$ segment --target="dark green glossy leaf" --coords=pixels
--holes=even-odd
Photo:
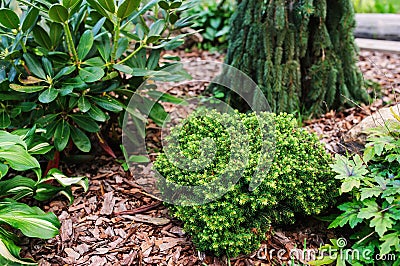
[[[33,8],[31,8],[31,9],[26,16],[22,24],[22,26],[21,28],[23,32],[26,32],[35,25],[38,18],[39,13],[39,9]]]
[[[56,4],[52,6],[49,11],[49,16],[54,22],[63,23],[67,22],[69,18],[69,14],[68,9],[63,6],[59,4]]]
[[[169,3],[165,1],[161,1],[159,2],[158,3],[158,4],[161,8],[165,10],[169,10],[170,8],[169,4],[167,4]]]
[[[70,136],[70,127],[67,121],[63,120],[60,122],[59,122],[55,131],[54,138],[54,147],[59,151],[60,151],[64,150],[68,143]]]
[[[79,129],[75,127],[71,126],[71,137],[74,143],[77,147],[80,150],[84,152],[89,152],[91,149],[91,144],[90,140],[86,134]]]
[[[106,10],[112,13],[116,12],[115,11],[115,5],[114,0],[97,0],[100,5]]]
[[[65,67],[60,70],[54,78],[54,80],[56,80],[64,76],[71,74],[76,68],[75,66],[68,66],[70,67]]]
[[[99,131],[100,129],[97,123],[91,118],[86,115],[82,115],[74,114],[75,115],[71,115],[71,117],[76,124],[82,129],[88,132],[95,133]]]
[[[140,4],[140,0],[126,0],[118,7],[117,16],[121,19],[123,19],[129,16],[138,8]]]
[[[33,33],[34,38],[35,42],[44,48],[50,50],[52,46],[52,43],[50,38],[48,34],[41,26],[37,25],[33,28],[32,34]]]
[[[81,1],[79,0],[63,0],[62,3],[64,7],[69,8],[73,8]]]
[[[53,67],[51,61],[45,57],[42,57],[42,64],[47,75],[51,77],[53,77],[54,73],[53,71]]]
[[[61,39],[63,32],[63,26],[58,23],[53,22],[50,26],[50,32],[49,37],[51,41],[51,45],[52,47],[56,47],[61,40],[62,38]]]
[[[57,97],[59,93],[60,92],[56,89],[52,87],[49,87],[49,88],[42,92],[39,96],[39,101],[43,103],[49,103],[55,100]]]
[[[108,96],[106,97],[101,97],[103,98],[97,97],[92,97],[92,99],[96,104],[105,109],[112,112],[116,112],[117,113],[122,111],[124,107],[124,105],[115,99]]]
[[[90,110],[91,106],[91,105],[87,97],[83,96],[81,96],[78,101],[78,106],[80,110],[84,113]]]
[[[18,29],[20,23],[18,15],[13,11],[9,9],[3,8],[1,8],[0,11],[0,24],[7,28],[12,29]]]
[[[164,93],[160,91],[152,90],[153,91],[148,91],[147,94],[154,99],[160,101],[173,103],[178,104],[187,104],[187,102],[185,100],[177,98],[167,93]]]
[[[0,111],[0,128],[6,128],[10,126],[11,124],[11,122],[9,114],[6,111],[2,110],[4,111]]]
[[[90,51],[93,45],[94,39],[93,34],[91,30],[86,30],[82,35],[77,49],[78,57],[80,60],[84,60],[84,59]]]
[[[107,119],[107,115],[98,107],[94,105],[93,104],[88,112],[88,115],[95,120],[101,122],[105,122]]]
[[[27,65],[29,70],[36,76],[42,79],[46,80],[46,75],[43,69],[38,61],[34,57],[29,54],[25,53],[23,56]]]
[[[103,69],[99,67],[87,67],[85,68],[81,68],[79,72],[79,75],[80,77],[84,82],[91,83],[95,82],[99,80],[103,77],[105,73]]]

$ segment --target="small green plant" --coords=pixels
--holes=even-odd
[[[400,13],[400,5],[399,1],[395,0],[353,0],[353,5],[356,12],[357,13]]]
[[[60,224],[56,216],[52,213],[45,213],[37,207],[31,207],[24,203],[16,202],[24,198],[31,197],[40,201],[48,200],[59,194],[65,195],[69,200],[71,204],[73,200],[72,192],[70,188],[71,185],[81,185],[86,192],[88,188],[88,179],[83,177],[75,177],[71,178],[67,177],[57,169],[51,169],[43,178],[39,162],[34,156],[43,155],[49,152],[52,148],[48,143],[44,142],[42,138],[35,133],[36,128],[13,131],[13,134],[4,131],[0,131],[0,262],[3,266],[9,263],[24,264],[35,264],[35,263],[24,261],[19,257],[20,249],[16,244],[19,239],[15,233],[9,230],[11,227],[18,230],[26,236],[46,239],[51,238],[58,234]],[[26,173],[30,171],[34,172],[34,179],[20,175],[14,175],[14,173]],[[14,171],[12,175],[8,175],[10,168]]]
[[[197,0],[192,3],[192,8],[188,9],[185,14],[188,17],[192,16],[194,17],[192,29],[200,30],[204,40],[203,42],[198,44],[199,48],[212,51],[215,50],[223,50],[227,48],[227,41],[230,29],[230,19],[234,12],[236,5],[236,0],[222,0],[218,1],[204,0]]]
[[[173,156],[189,158],[200,170],[179,167],[170,161],[165,153],[160,154],[154,164],[155,169],[166,179],[166,184],[161,185],[161,190],[168,189],[168,182],[189,186],[208,183],[227,172],[240,166],[235,156],[249,155],[248,162],[241,173],[242,177],[227,193],[217,200],[202,205],[192,206],[169,206],[172,215],[184,222],[184,230],[191,235],[197,248],[202,251],[211,251],[218,255],[236,256],[240,254],[247,254],[257,249],[267,230],[271,224],[285,224],[294,222],[296,214],[311,215],[320,213],[333,202],[336,195],[335,187],[336,182],[329,167],[331,158],[325,151],[317,136],[297,127],[297,121],[292,115],[284,114],[277,115],[269,113],[253,114],[222,114],[216,111],[200,111],[191,115],[181,124],[172,129],[170,137],[166,141],[177,138],[178,142],[169,144],[169,150],[178,152]],[[248,137],[237,133],[239,142],[248,142],[248,150],[241,143],[231,142],[232,128],[237,125],[237,121],[241,121],[247,131]],[[276,150],[269,171],[265,169],[257,169],[259,160],[271,152],[274,145]],[[262,183],[255,189],[249,192],[249,184],[257,170]],[[266,144],[261,136],[261,129],[264,134],[275,133],[275,143],[271,137]],[[261,152],[261,147],[265,144],[272,149],[267,152]],[[208,154],[215,154],[214,158],[207,162]],[[275,127],[271,127],[271,121],[275,122]],[[209,141],[215,145],[208,145]]]
[[[337,174],[336,178],[341,180],[342,184],[340,188],[340,193],[350,196],[349,201],[337,206],[342,212],[330,225],[330,228],[349,226],[355,232],[352,237],[356,241],[352,248],[363,251],[368,249],[374,254],[378,254],[381,256],[388,254],[393,254],[400,255],[400,133],[400,117],[393,113],[399,122],[387,121],[384,126],[370,130],[363,156],[355,155],[348,158],[338,155],[332,168]],[[363,265],[374,262],[362,260],[357,262],[352,260],[351,265]]]
[[[174,49],[183,43],[182,35],[173,35],[173,32],[190,24],[187,19],[179,17],[180,11],[185,9],[185,4],[180,1],[171,2],[153,0],[149,1],[134,0],[116,1],[73,0],[69,1],[37,0],[30,1],[18,0],[18,7],[13,7],[11,0],[1,1],[0,12],[0,97],[2,101],[0,105],[0,128],[19,128],[36,124],[46,130],[41,134],[48,141],[53,141],[56,150],[61,151],[74,145],[82,152],[89,152],[91,148],[90,134],[97,136],[101,142],[100,130],[108,134],[111,128],[122,120],[121,111],[125,109],[129,99],[142,82],[151,77],[164,80],[180,79],[179,70],[173,62],[160,63],[162,50]],[[158,124],[166,114],[162,106],[158,102],[153,105],[157,110],[150,113],[150,117]],[[138,119],[142,119],[137,110],[131,107],[126,110]],[[159,99],[149,98],[151,105]]]

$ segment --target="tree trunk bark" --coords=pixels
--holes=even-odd
[[[354,11],[350,0],[242,0],[231,21],[231,33],[229,46],[225,63],[236,67],[250,76],[260,87],[267,98],[273,112],[301,112],[301,114],[319,114],[344,106],[352,105],[354,101],[368,101],[368,96],[362,85],[363,81],[362,75],[356,64],[356,49],[353,32],[355,26]],[[236,107],[243,106],[241,100],[234,96],[228,94],[230,102]]]

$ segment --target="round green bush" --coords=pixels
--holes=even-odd
[[[317,136],[297,127],[297,122],[292,115],[284,114],[277,115],[270,113],[252,114],[222,114],[216,111],[207,111],[193,114],[181,124],[171,129],[171,133],[167,141],[177,137],[178,141],[170,143],[169,151],[179,151],[179,155],[206,165],[198,169],[181,168],[164,153],[160,154],[154,164],[155,168],[166,180],[159,190],[166,191],[169,182],[184,185],[196,185],[210,182],[232,167],[231,155],[237,147],[230,140],[231,126],[240,121],[247,131],[248,153],[249,157],[241,178],[227,193],[217,200],[201,205],[192,206],[168,205],[173,216],[184,222],[184,231],[191,235],[194,243],[200,251],[213,251],[217,256],[224,255],[231,257],[256,251],[271,225],[294,223],[295,214],[306,215],[319,214],[325,208],[331,205],[337,193],[336,184],[329,166],[332,161],[330,155],[326,153]],[[274,121],[275,127],[271,127],[275,132],[274,140],[275,154],[271,162],[269,171],[261,168],[258,172],[258,178],[262,178],[262,183],[254,190],[249,192],[249,184],[256,170],[260,156],[266,156],[261,150],[263,139],[260,134],[260,128],[267,134],[265,124],[271,125],[270,120]],[[213,142],[213,158],[201,161],[207,154],[207,143]],[[260,122],[264,125],[260,127]]]

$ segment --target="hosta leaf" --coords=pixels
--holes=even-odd
[[[6,164],[0,163],[0,179],[6,175],[7,173],[9,168]]]
[[[1,8],[0,11],[0,24],[7,28],[12,29],[18,29],[20,23],[18,15],[13,11],[9,9],[3,8]]]
[[[39,143],[28,150],[29,153],[33,155],[35,154],[39,154],[41,155],[45,154],[51,150],[52,150],[53,147],[48,143]]]
[[[54,168],[49,171],[47,176],[46,177],[42,182],[43,182],[54,179],[55,180],[64,187],[68,187],[72,185],[81,185],[85,192],[88,190],[88,185],[87,178],[85,177],[68,177],[65,175],[59,170]]]
[[[54,237],[59,233],[60,223],[57,218],[53,213],[45,213],[37,207],[30,207],[26,204],[14,202],[2,202],[0,205],[0,221],[8,224],[19,230],[25,235],[29,237],[33,237],[45,239],[49,239]]]
[[[27,146],[25,142],[24,142],[20,136],[9,133],[5,131],[0,131],[0,144],[1,142],[0,150],[4,150],[9,148],[17,144],[23,146],[26,150]]]
[[[75,115],[71,115],[71,117],[76,124],[82,129],[88,132],[95,133],[99,131],[100,129],[97,123],[91,118],[85,115],[77,115],[73,114]]]
[[[43,103],[49,103],[55,100],[57,97],[60,91],[52,87],[49,87],[49,88],[42,92],[39,96],[39,101]]]
[[[75,127],[71,126],[71,137],[74,143],[77,147],[80,150],[84,152],[89,152],[91,149],[91,144],[90,140],[86,134],[79,129]]]
[[[140,0],[126,0],[122,2],[118,8],[117,15],[120,19],[123,19],[129,16],[138,8],[140,4]]]
[[[99,67],[88,67],[84,68],[81,68],[79,72],[79,75],[80,77],[84,82],[91,83],[98,81],[103,77],[105,73],[103,69]]]
[[[6,245],[5,242],[7,240],[0,238],[0,261],[1,265],[6,266],[33,265],[37,265],[37,263],[23,261],[18,258],[10,252],[7,246],[10,244]],[[7,260],[8,261],[3,261],[3,260]]]
[[[91,30],[86,30],[82,35],[79,42],[77,50],[78,56],[78,57],[81,61],[84,60],[87,55],[90,51],[93,45],[94,39],[93,34]]]
[[[55,131],[54,138],[54,145],[57,150],[60,151],[64,150],[68,143],[70,136],[70,127],[67,121],[63,120],[60,122],[59,122]]]
[[[67,22],[69,18],[69,13],[67,8],[59,4],[54,4],[50,9],[48,13],[50,18],[51,19],[55,22],[62,23]]]
[[[0,194],[4,196],[13,195],[14,200],[18,200],[28,196],[32,196],[34,193],[34,189],[37,183],[30,178],[23,177],[21,176],[17,176],[13,178],[5,181],[0,181]]]
[[[39,168],[40,168],[39,162],[26,151],[23,147],[19,145],[15,145],[6,150],[0,150],[0,159],[7,161],[7,162],[12,169],[19,171],[25,171],[30,169]]]

